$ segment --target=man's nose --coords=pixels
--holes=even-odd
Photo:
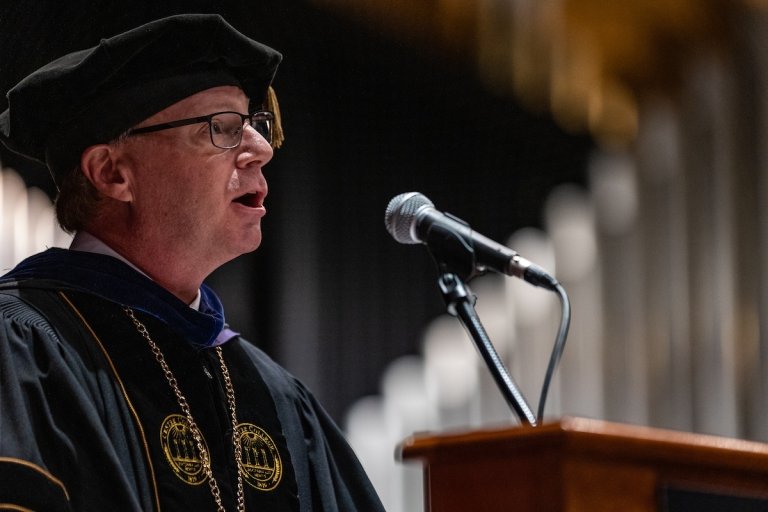
[[[263,135],[250,125],[246,123],[242,136],[240,147],[240,154],[238,158],[238,162],[241,166],[247,163],[257,162],[262,166],[271,160],[273,153],[273,149],[270,144]]]

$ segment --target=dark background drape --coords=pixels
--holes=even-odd
[[[400,246],[387,235],[382,221],[388,200],[401,192],[420,191],[440,208],[466,219],[478,231],[502,242],[519,227],[540,226],[543,202],[553,187],[566,182],[584,183],[586,163],[594,143],[586,136],[564,132],[549,117],[522,109],[512,97],[497,95],[482,86],[471,64],[461,58],[366,29],[306,1],[290,0],[198,2],[66,2],[35,0],[0,6],[0,87],[4,93],[23,76],[63,53],[95,45],[99,39],[166,15],[184,12],[218,12],[244,33],[281,51],[285,55],[275,83],[284,119],[287,140],[265,171],[270,187],[262,248],[221,267],[208,281],[222,296],[230,323],[307,383],[338,421],[352,401],[365,394],[378,392],[380,374],[395,357],[419,352],[420,336],[428,321],[444,311],[433,266],[425,248]],[[46,169],[2,150],[0,162],[21,172],[29,186],[37,186],[54,195]]]

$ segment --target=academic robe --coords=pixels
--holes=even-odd
[[[202,287],[200,311],[195,311],[150,280],[114,257],[52,248],[26,260],[0,280],[0,504],[43,511],[88,511],[215,510],[215,503],[186,419],[168,379],[175,378],[204,440],[226,510],[234,510],[238,467],[234,456],[232,423],[220,364],[214,346],[220,344],[235,394],[246,510],[269,511],[380,511],[381,503],[342,433],[308,390],[299,381],[253,345],[226,328],[221,304],[209,287]],[[165,375],[152,350],[125,311],[129,306],[157,345],[173,375]]]

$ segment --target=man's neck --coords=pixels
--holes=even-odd
[[[138,272],[151,279],[153,279],[149,276],[137,266],[125,257],[116,251],[106,243],[97,237],[86,231],[78,231],[75,235],[68,249],[73,250],[100,254],[110,256],[120,260],[131,267]],[[199,309],[201,296],[198,288],[195,298],[188,304],[194,309]]]

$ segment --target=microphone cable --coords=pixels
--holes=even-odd
[[[563,354],[570,324],[571,314],[570,302],[567,294],[564,288],[557,281],[552,289],[556,292],[561,303],[561,320],[557,336],[552,351],[543,383],[538,405],[537,414],[538,424],[542,424],[548,392],[556,369]]]

